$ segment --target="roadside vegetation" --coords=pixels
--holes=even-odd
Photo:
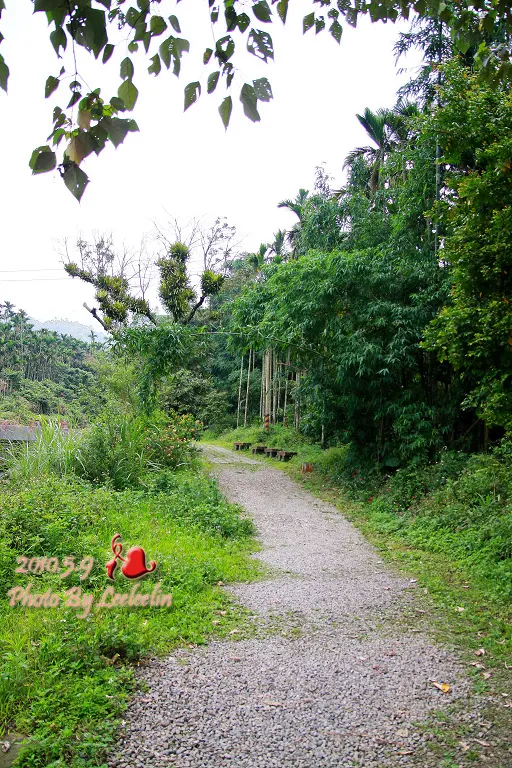
[[[82,425],[90,421],[104,406],[105,399],[102,393],[96,386],[96,373],[102,359],[101,345],[97,343],[92,331],[90,344],[70,336],[45,329],[35,330],[26,312],[22,309],[17,310],[11,302],[5,301],[0,306],[0,419],[8,422],[25,424],[53,416],[74,424]]]
[[[45,428],[38,440],[19,456],[11,456],[8,472],[0,484],[0,729],[28,736],[17,759],[21,766],[99,766],[113,738],[128,695],[134,690],[133,665],[179,645],[202,644],[214,633],[222,636],[233,628],[239,615],[217,584],[254,578],[257,568],[247,557],[253,547],[251,522],[240,517],[240,511],[223,499],[214,481],[203,475],[189,441],[196,427],[195,421],[178,417],[166,423],[162,413],[148,419],[108,414],[82,435],[63,435],[57,425]],[[138,586],[139,593],[172,594],[172,606],[97,608],[104,590],[110,583],[118,593],[130,592],[134,584],[118,573],[114,582],[107,581],[106,562],[112,559],[111,538],[120,532],[126,552],[131,546],[143,546],[147,560],[157,562],[157,570]],[[28,589],[33,594],[56,594],[65,600],[57,607],[10,606],[9,591],[17,587]],[[94,599],[93,607],[66,607],[66,590],[81,589],[80,600]],[[76,569],[63,580],[65,557],[74,557]],[[25,556],[28,573],[16,573],[20,556]],[[40,570],[44,557],[53,570]],[[90,569],[91,558],[95,561],[85,581],[79,577]]]

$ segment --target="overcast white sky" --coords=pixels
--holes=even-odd
[[[0,144],[2,155],[0,195],[0,301],[9,300],[41,321],[56,317],[95,324],[82,305],[84,300],[93,305],[93,292],[87,287],[57,271],[61,266],[55,243],[62,238],[88,237],[92,230],[111,232],[117,242],[136,246],[155,220],[164,226],[167,212],[185,221],[193,216],[204,216],[206,222],[223,215],[237,228],[245,250],[255,250],[261,241],[270,241],[275,230],[292,226],[294,215],[275,207],[282,198],[294,197],[300,187],[312,188],[315,166],[323,163],[337,184],[341,181],[344,156],[354,147],[368,142],[355,113],[394,105],[396,90],[408,77],[397,73],[391,48],[403,25],[362,22],[355,31],[346,25],[339,48],[326,30],[315,38],[312,30],[302,37],[302,16],[311,6],[307,0],[292,1],[286,28],[278,22],[267,26],[275,42],[276,60],[266,66],[247,54],[243,61],[243,81],[266,75],[272,83],[274,100],[260,107],[261,123],[253,124],[244,117],[235,89],[233,118],[226,133],[216,109],[225,91],[207,97],[205,87],[200,102],[183,114],[183,86],[203,74],[199,61],[204,47],[212,42],[205,9],[207,0],[187,0],[176,6],[184,37],[191,39],[191,53],[179,80],[164,70],[157,79],[146,74],[147,63],[137,60],[135,81],[141,91],[134,115],[141,133],[129,135],[119,149],[109,148],[98,157],[87,157],[83,165],[91,180],[80,205],[66,190],[57,172],[33,177],[27,163],[33,148],[45,143],[51,128],[52,106],[66,104],[65,84],[45,102],[44,85],[48,74],[58,75],[60,67],[49,41],[43,14],[32,16],[30,0],[9,0],[0,25],[5,38],[0,49],[11,69],[9,95],[0,92]],[[110,75],[91,67],[87,53],[79,49],[78,69],[93,88],[106,83],[103,93],[111,97],[119,84],[117,63],[113,58]],[[174,3],[164,0],[160,12],[174,12]],[[417,57],[406,62],[410,66],[417,63]]]

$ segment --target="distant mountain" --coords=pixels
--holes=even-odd
[[[39,330],[43,328],[62,334],[66,334],[82,341],[91,342],[91,331],[94,331],[96,341],[100,342],[104,342],[107,338],[106,334],[97,327],[89,326],[83,324],[75,321],[70,321],[66,319],[55,319],[41,322],[30,317],[29,321],[33,326],[34,330]]]

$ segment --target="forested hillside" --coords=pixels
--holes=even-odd
[[[24,309],[17,310],[10,302],[5,302],[0,308],[0,418],[25,424],[41,415],[61,416],[78,424],[90,421],[104,403],[95,372],[95,358],[100,349],[100,345],[80,341],[73,337],[45,329],[35,330]]]

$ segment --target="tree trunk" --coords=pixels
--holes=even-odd
[[[248,426],[247,425],[248,407],[249,399],[250,384],[251,364],[251,359],[254,368],[254,356],[250,348],[249,354],[246,389],[246,394],[244,414],[244,427]]]
[[[243,375],[244,355],[242,355],[241,362],[239,382],[238,396],[237,419],[237,429],[239,426],[241,404],[242,380]]]
[[[289,368],[290,364],[290,353],[288,350],[286,365],[285,391],[284,397],[283,418],[283,426],[287,426],[287,419],[286,410],[287,408],[288,390]]]
[[[263,419],[264,413],[263,414],[264,406],[264,388],[265,366],[265,359],[264,354],[261,359],[261,376],[260,399],[260,419]]]
[[[277,354],[273,350],[272,357],[273,364],[272,369],[272,384],[273,388],[272,397],[272,421],[275,425],[277,417],[277,379],[278,373]]]
[[[297,371],[296,376],[296,382],[295,403],[294,426],[297,431],[299,429],[300,413],[300,405],[299,400],[298,389],[300,385],[300,372]]]
[[[271,394],[270,389],[271,355],[269,350],[265,350],[265,381],[264,404],[264,427],[267,432],[269,428],[270,418],[271,400],[270,398]]]
[[[277,395],[276,419],[276,424],[279,417],[279,413],[281,393],[281,377],[282,363],[278,362],[277,367],[278,374]]]

